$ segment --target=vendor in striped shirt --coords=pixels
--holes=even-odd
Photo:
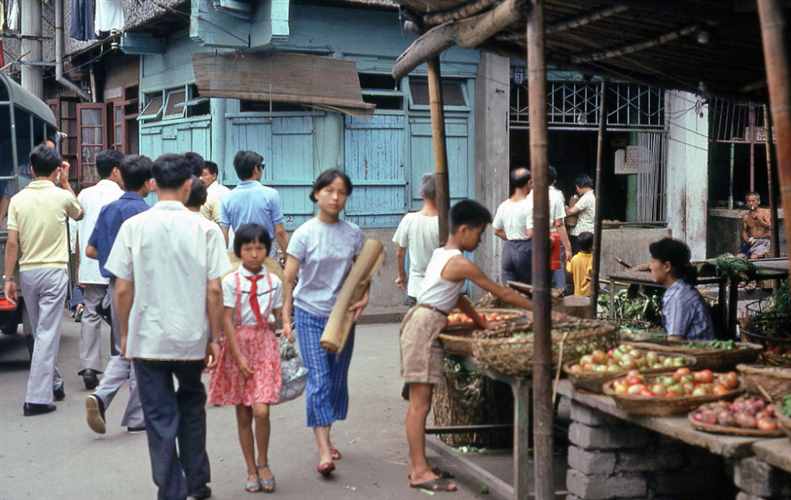
[[[714,330],[709,308],[699,291],[695,287],[697,280],[697,269],[690,264],[691,253],[689,247],[681,241],[669,238],[665,238],[651,244],[649,250],[651,255],[650,270],[655,281],[666,288],[663,298],[662,315],[663,325],[669,336],[677,337],[689,340],[708,340],[714,338]]]

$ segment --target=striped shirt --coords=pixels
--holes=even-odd
[[[708,340],[714,338],[714,329],[709,309],[698,290],[682,280],[678,280],[666,290],[662,300],[663,304],[662,310],[663,326],[669,335],[682,337],[691,340]]]

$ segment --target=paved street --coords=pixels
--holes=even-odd
[[[129,435],[119,425],[127,394],[119,395],[108,413],[108,434],[100,436],[91,432],[84,422],[84,399],[87,394],[77,376],[79,325],[66,318],[59,365],[66,378],[67,399],[58,405],[58,411],[48,415],[26,418],[21,415],[27,372],[27,353],[20,338],[0,336],[0,500],[40,499],[55,500],[102,500],[110,498],[118,500],[155,498],[155,490],[151,481],[145,434]],[[405,407],[399,396],[401,384],[398,369],[397,325],[375,325],[360,328],[350,375],[351,408],[349,420],[340,424],[334,434],[336,444],[345,455],[333,481],[321,481],[314,471],[317,459],[311,434],[304,426],[304,404],[301,400],[273,409],[270,462],[278,481],[278,499],[424,499],[429,495],[407,488],[402,423]],[[208,409],[208,446],[212,469],[214,499],[250,498],[242,489],[245,471],[237,441],[233,409],[229,407]],[[441,495],[459,500],[479,498],[467,489],[454,495]]]

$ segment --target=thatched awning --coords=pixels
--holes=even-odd
[[[686,0],[634,0],[630,1],[598,0],[546,0],[545,8],[547,63],[556,67],[670,88],[756,99],[765,99],[765,74],[758,18],[754,2]],[[394,68],[394,76],[400,76],[451,45],[469,47],[473,34],[480,39],[475,46],[515,57],[525,58],[525,19],[528,7],[525,2],[489,0],[396,0],[425,32],[401,57]],[[495,15],[496,10],[505,10],[506,4],[516,5],[519,12],[504,17]]]
[[[374,111],[375,105],[363,101],[358,73],[354,62],[350,61],[297,53],[275,53],[262,54],[214,54],[198,53],[193,55],[193,64],[198,90],[201,96],[230,98],[300,104],[334,110],[349,114],[368,114]]]

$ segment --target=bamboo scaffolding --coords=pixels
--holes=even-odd
[[[603,160],[604,136],[606,128],[606,120],[607,116],[606,105],[606,81],[601,82],[599,109],[600,108],[599,126],[597,140],[597,154],[595,188],[596,192],[594,215],[594,238],[591,287],[592,292],[591,303],[591,308],[594,319],[597,316],[597,308],[599,293],[601,261],[602,223],[602,205],[601,201],[603,196]]]
[[[694,34],[701,30],[700,25],[691,25],[659,36],[652,39],[615,49],[606,50],[586,55],[572,57],[570,60],[572,64],[580,64],[604,60],[619,57],[663,45],[671,42],[683,37]]]

